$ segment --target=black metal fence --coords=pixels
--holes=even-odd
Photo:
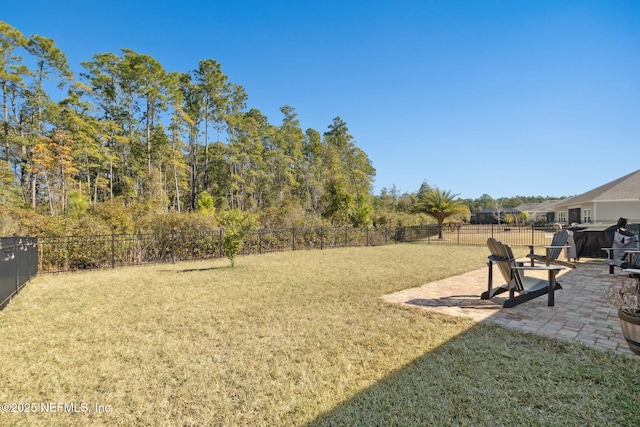
[[[514,246],[548,244],[553,230],[534,226],[510,227],[495,225],[465,225],[439,228],[436,224],[410,227],[388,228],[318,227],[256,230],[247,233],[240,255],[245,255],[289,251],[361,246],[374,246],[419,241],[428,244],[471,245],[485,245],[488,237],[492,237]],[[175,233],[52,237],[40,238],[40,272],[58,272],[148,264],[219,258],[223,258],[223,247],[224,229],[195,233]]]
[[[23,237],[6,237],[0,239],[0,309],[4,308],[13,296],[17,294],[20,290],[38,271],[39,258],[38,249],[38,240],[35,238]]]

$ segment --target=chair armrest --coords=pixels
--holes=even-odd
[[[511,269],[520,270],[540,270],[544,271],[553,270],[564,270],[565,268],[566,267],[558,266],[553,266],[549,265],[551,266],[512,266]]]
[[[494,255],[491,255],[487,257],[491,262],[506,262],[511,261],[514,259],[505,258]]]
[[[625,249],[624,252],[623,256],[620,258],[623,259],[629,255],[629,254],[633,253],[637,254],[640,253],[640,249]],[[621,248],[601,248],[601,250],[603,250],[607,252],[608,256],[608,258],[612,259],[613,257],[613,250],[624,250]]]
[[[632,274],[640,274],[640,269],[623,269],[623,273],[624,272]]]

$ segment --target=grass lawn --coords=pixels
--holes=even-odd
[[[0,357],[2,361],[0,402],[35,403],[36,413],[0,413],[0,425],[91,425],[310,426],[539,425],[637,425],[640,408],[640,360],[564,342],[508,330],[495,325],[474,325],[470,320],[434,314],[417,308],[404,308],[381,301],[381,295],[485,266],[487,248],[405,244],[374,247],[291,252],[239,258],[232,269],[227,260],[183,263],[36,277],[0,314]]]
[[[515,250],[521,247],[529,249],[525,245],[534,244],[539,251],[541,247],[550,244],[553,236],[553,232],[541,230],[532,230],[528,227],[509,227],[494,225],[465,225],[459,230],[450,230],[446,228],[443,231],[443,241],[438,241],[437,235],[428,239],[430,244],[444,244],[475,245],[486,247],[487,238],[492,237],[502,242],[511,246]],[[505,227],[509,230],[505,232]]]

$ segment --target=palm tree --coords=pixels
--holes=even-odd
[[[439,229],[439,234],[438,239],[443,241],[443,223],[445,219],[458,214],[469,214],[469,208],[458,198],[459,194],[451,194],[450,190],[443,191],[436,187],[424,193],[418,203],[418,209],[423,212],[431,216],[437,220]]]

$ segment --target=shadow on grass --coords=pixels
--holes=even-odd
[[[407,304],[424,307],[453,307],[466,308],[489,309],[501,309],[504,301],[497,301],[497,297],[492,300],[483,300],[477,295],[454,295],[444,297],[428,299],[426,298],[419,298],[406,301]]]
[[[630,425],[636,422],[640,404],[637,396],[640,391],[640,383],[632,380],[630,385],[620,386],[620,378],[633,378],[640,370],[622,358],[578,345],[525,333],[514,333],[496,325],[477,325],[420,357],[313,420],[306,426],[396,426],[455,425],[593,425],[600,423],[611,425]],[[597,384],[599,398],[593,401],[594,384]],[[624,371],[612,375],[619,368]]]
[[[640,411],[640,363],[631,363],[625,352],[601,351],[579,344],[528,333],[514,331],[492,323],[482,323],[474,326],[362,390],[312,421],[309,426],[347,425],[351,426],[370,425],[380,426],[465,425],[637,425],[637,415]],[[599,318],[602,312],[596,309],[603,303],[596,295],[604,284],[614,279],[601,272],[600,266],[585,265],[562,275],[564,291],[556,293],[557,308],[546,306],[546,295],[536,299],[538,308],[525,315],[523,309],[505,313],[511,320],[536,321],[535,313],[545,316],[575,317],[575,321],[593,324],[596,332],[588,327],[588,334],[615,340],[619,330],[616,323],[612,326]],[[506,298],[497,298],[487,301],[465,289],[452,287],[450,294],[446,290],[421,297],[410,291],[402,302],[408,305],[439,308],[444,307],[481,309],[492,318],[503,311],[499,309]],[[571,314],[572,307],[593,307],[593,316],[583,312]]]
[[[233,268],[230,266],[220,266],[218,267],[198,268],[188,269],[178,270],[177,273],[202,272],[205,271],[217,270],[222,269],[226,269]]]
[[[404,426],[453,425],[471,421],[466,415],[467,410],[472,410],[472,405],[467,405],[459,411],[452,411],[452,407],[443,407],[442,398],[452,393],[449,389],[453,384],[457,375],[452,375],[447,379],[444,374],[450,368],[441,363],[445,355],[450,352],[449,345],[445,345],[414,360],[403,368],[362,391],[306,425],[310,427],[331,426]],[[464,397],[458,393],[456,399]],[[453,398],[450,405],[455,405]]]

